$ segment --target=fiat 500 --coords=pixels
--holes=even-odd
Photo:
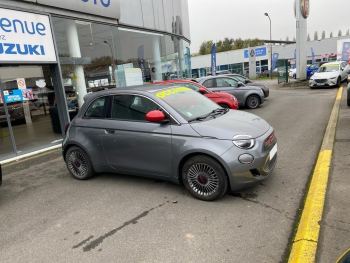
[[[223,108],[197,92],[185,87],[166,85],[162,86],[156,85],[103,91],[87,95],[83,106],[68,128],[63,143],[63,155],[69,171],[76,179],[85,180],[97,173],[106,172],[151,177],[183,184],[192,195],[200,200],[210,201],[220,198],[230,190],[238,190],[259,182],[269,177],[275,166],[277,158],[277,144],[274,130],[266,121],[252,114]]]

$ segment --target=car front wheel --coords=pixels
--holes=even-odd
[[[251,95],[247,98],[246,103],[246,107],[250,109],[255,109],[259,107],[260,105],[260,97],[257,95]]]
[[[227,191],[228,186],[228,182],[226,174],[224,170],[218,162],[211,158],[206,156],[195,156],[186,161],[182,169],[182,177],[183,183],[192,196],[198,199],[205,201],[213,201],[220,198],[224,196]]]
[[[90,159],[85,151],[84,152],[81,148],[74,146],[67,150],[65,157],[66,164],[69,171],[74,178],[80,180],[84,180],[88,179],[94,175],[94,173],[92,165]]]
[[[337,86],[340,87],[341,87],[342,83],[341,78],[340,76],[337,81]]]

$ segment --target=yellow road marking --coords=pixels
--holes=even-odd
[[[315,262],[320,229],[320,223],[322,219],[329,176],[329,172],[331,164],[335,134],[339,114],[340,102],[343,91],[342,86],[338,91],[331,115],[323,141],[322,145],[316,164],[307,195],[296,234],[294,238],[291,251],[288,262],[291,263],[310,263]]]

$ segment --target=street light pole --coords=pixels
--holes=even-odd
[[[267,17],[268,17],[270,24],[270,77],[272,80],[272,75],[273,71],[272,66],[272,56],[273,58],[272,49],[272,24],[271,19],[268,13],[263,14]]]
[[[115,71],[114,73],[115,69],[115,59],[113,49],[110,43],[109,43],[106,39],[103,43],[109,46],[111,52],[112,66],[112,75],[111,77],[112,81],[116,82],[115,81],[115,75],[114,77]]]

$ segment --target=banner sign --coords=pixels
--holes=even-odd
[[[350,59],[350,39],[342,39],[337,41],[337,59],[340,60],[345,61],[349,61]]]
[[[311,46],[311,52],[312,60],[312,64],[315,65],[316,63],[316,56],[313,48]]]
[[[49,18],[48,16],[0,8],[0,63],[9,62],[13,63],[20,62],[56,62],[56,56],[52,34]]]
[[[265,47],[261,47],[263,48],[255,48],[255,57],[257,57],[266,56],[267,54],[267,48]],[[247,59],[249,58],[249,50],[247,49],[245,50],[244,51],[244,58]]]
[[[213,44],[211,50],[211,68],[212,76],[215,76],[216,74],[216,64],[217,66],[216,59],[216,55],[217,51],[216,46],[217,45]]]
[[[272,70],[276,69],[278,58],[279,60],[279,53],[273,53],[272,60]]]
[[[120,0],[21,0],[23,1],[32,2],[43,5],[51,6],[78,12],[84,13],[116,19],[120,19]]]

